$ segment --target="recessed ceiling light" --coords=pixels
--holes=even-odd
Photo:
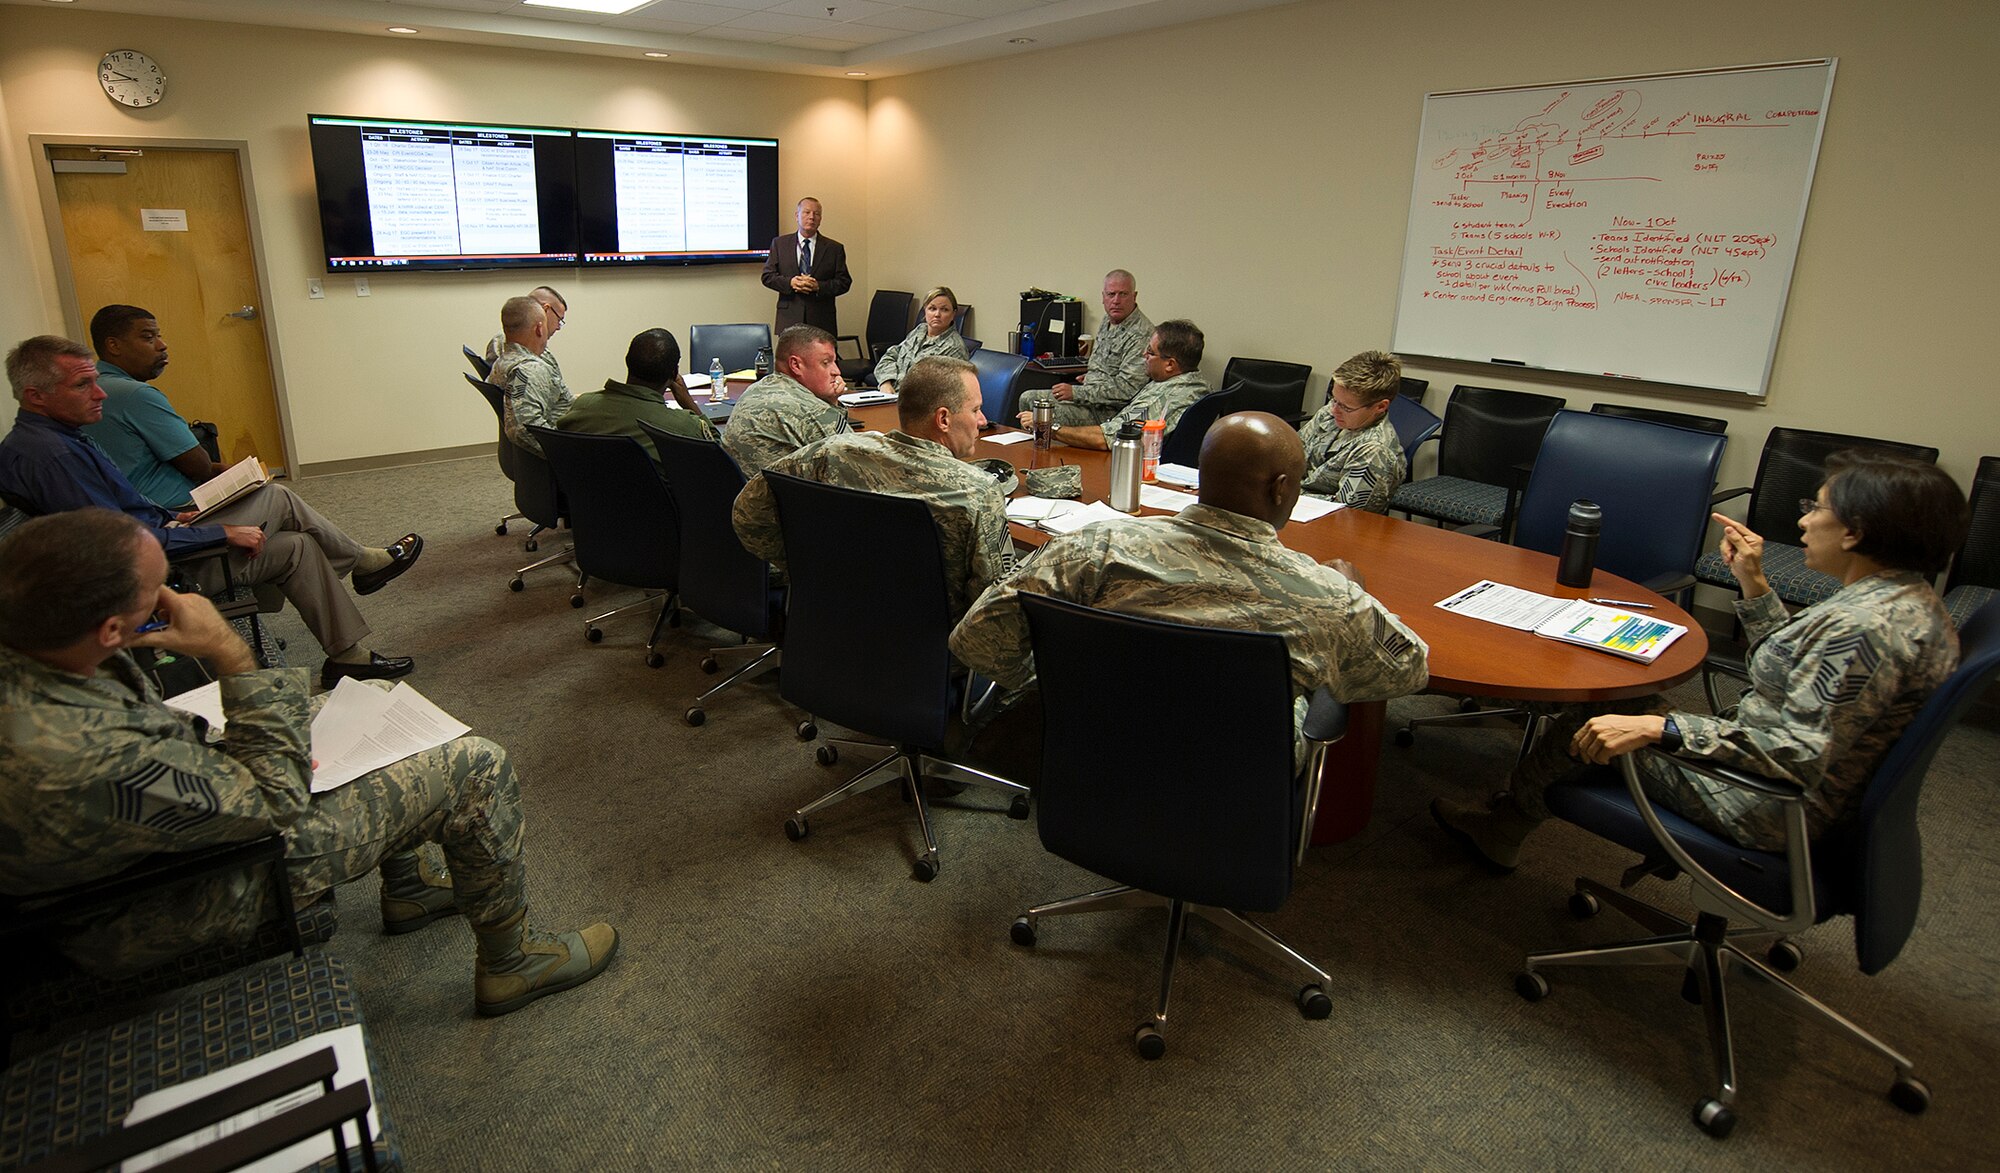
[[[1035,43],[1035,38],[1020,37],[1009,39],[1008,43],[1015,45],[1026,45]]]
[[[390,26],[385,30],[395,34],[408,35],[417,35],[419,30],[405,26]]]
[[[523,0],[528,6],[552,8],[611,15],[622,14],[640,7],[652,0]]]
[[[845,76],[857,78],[862,78],[868,76],[867,72],[857,71],[848,71]]]
[[[647,51],[642,56],[653,59],[669,59],[670,53],[656,51]]]

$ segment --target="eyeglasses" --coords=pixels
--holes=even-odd
[[[1329,402],[1330,409],[1337,415],[1349,415],[1363,411],[1370,405],[1365,404],[1352,406],[1345,405],[1336,399],[1330,397]]]
[[[1815,498],[1803,498],[1798,501],[1800,516],[1804,517],[1820,509],[1829,507],[1823,505]]]

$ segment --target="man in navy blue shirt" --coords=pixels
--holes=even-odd
[[[224,541],[238,582],[277,584],[329,656],[321,671],[322,683],[330,688],[343,675],[362,679],[399,677],[414,669],[412,659],[382,656],[366,645],[370,629],[340,579],[351,574],[355,594],[373,593],[409,567],[421,552],[422,539],[413,533],[387,548],[362,547],[282,485],[268,484],[214,513],[206,524],[189,525],[192,512],[176,514],[144,498],[110,459],[79,430],[101,418],[106,394],[99,386],[91,350],[58,336],[41,336],[24,341],[6,356],[7,377],[20,408],[12,431],[0,443],[0,498],[36,516],[92,506],[126,513],[145,525],[172,559]],[[220,588],[223,571],[211,562],[195,569],[207,591]]]

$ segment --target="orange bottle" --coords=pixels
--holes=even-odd
[[[1165,424],[1163,420],[1153,419],[1144,424],[1142,440],[1142,481],[1150,483],[1155,481],[1165,432]]]

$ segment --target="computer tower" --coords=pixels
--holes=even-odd
[[[1024,295],[1021,299],[1020,327],[1023,332],[1032,329],[1035,334],[1035,354],[1064,358],[1077,356],[1083,320],[1083,303],[1077,299],[1048,295]]]

